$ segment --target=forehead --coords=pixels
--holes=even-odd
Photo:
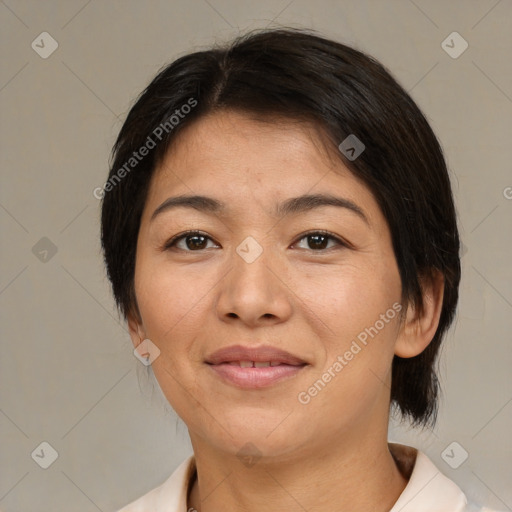
[[[369,188],[347,168],[318,128],[310,123],[284,119],[258,119],[236,112],[218,112],[201,118],[185,128],[173,142],[164,159],[155,171],[150,187],[147,203],[151,206],[171,195],[188,194],[193,193],[218,197],[231,204],[246,203],[253,199],[259,202],[278,202],[289,197],[315,192],[336,193],[370,207],[375,202]]]

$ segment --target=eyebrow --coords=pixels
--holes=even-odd
[[[360,207],[351,200],[327,194],[307,194],[300,196],[288,199],[276,206],[275,213],[276,217],[282,217],[289,214],[294,214],[301,213],[325,206],[333,206],[346,209],[358,215],[365,223],[369,225],[368,218]],[[151,221],[162,213],[175,208],[183,207],[195,209],[202,212],[213,214],[217,214],[224,213],[227,209],[226,204],[216,199],[210,197],[199,195],[184,195],[167,198],[161,205],[156,208],[151,217]]]

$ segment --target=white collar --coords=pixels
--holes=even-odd
[[[390,450],[400,468],[405,466],[407,473],[407,466],[412,467],[412,471],[407,485],[390,512],[463,512],[467,506],[467,500],[464,494],[456,484],[441,473],[426,455],[422,452],[406,446],[389,443]]]
[[[390,450],[400,469],[406,473],[410,473],[408,484],[393,507],[390,512],[464,512],[467,505],[467,499],[459,487],[440,472],[425,454],[407,446],[396,444],[389,444]],[[161,485],[117,512],[146,512],[150,510],[154,512],[187,512],[187,496],[189,484],[195,473],[195,461],[193,455],[180,464],[170,477]]]

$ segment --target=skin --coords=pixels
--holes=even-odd
[[[402,321],[396,316],[306,405],[297,400],[298,393],[309,389],[348,349],[358,334],[374,324],[393,304],[401,303],[401,284],[387,223],[369,189],[349,172],[333,149],[329,149],[312,125],[283,120],[257,120],[235,112],[219,112],[201,119],[182,131],[153,177],[140,225],[136,259],[135,288],[139,312],[128,319],[134,346],[148,337],[162,352],[153,363],[153,371],[168,401],[187,425],[196,459],[198,478],[192,486],[188,505],[201,512],[260,510],[382,512],[390,510],[407,484],[396,466],[387,445],[392,356],[411,357],[422,352],[432,338],[438,325],[443,286],[441,277],[423,282],[425,306],[421,311],[404,304]],[[204,361],[213,351],[235,344],[250,346],[270,345],[286,350],[309,364],[294,377],[259,390],[240,389],[221,380]],[[276,205],[292,197],[316,193],[332,194],[354,202],[364,214],[366,220],[349,209],[329,205],[283,216],[274,215]],[[191,194],[209,196],[226,204],[226,211],[213,213],[185,207],[172,208],[151,219],[154,211],[169,197]],[[254,238],[264,251],[253,263],[247,263],[235,250],[248,235]],[[191,239],[181,239],[174,248],[165,248],[170,238],[187,230],[199,230],[209,237],[198,250]],[[321,249],[304,234],[324,229],[347,242],[343,245],[332,239]],[[255,464],[246,466],[238,454],[242,448],[257,455]]]

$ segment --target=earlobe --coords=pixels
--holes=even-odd
[[[127,320],[130,336],[135,349],[146,337],[145,331],[142,325],[142,320],[138,314],[130,313],[127,316]]]
[[[420,283],[422,291],[423,304],[421,308],[413,304],[408,305],[395,346],[395,355],[404,358],[410,358],[419,355],[429,344],[432,340],[437,330],[442,309],[444,290],[444,277],[440,271],[434,269],[431,274],[420,278]]]

